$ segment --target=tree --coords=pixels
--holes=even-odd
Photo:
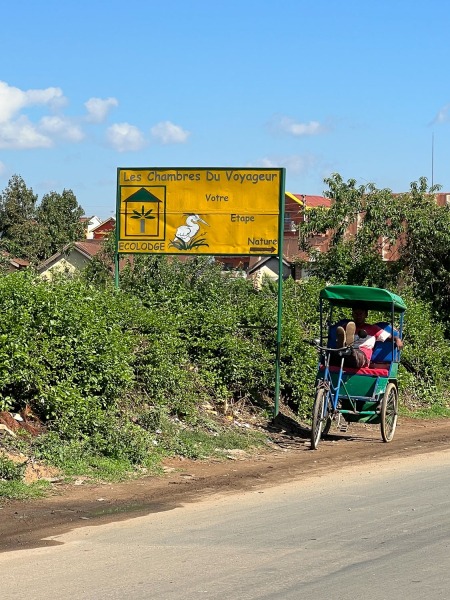
[[[432,194],[427,188],[427,181],[424,177],[417,182],[411,183],[411,192],[400,197],[403,208],[405,230],[401,252],[400,264],[404,272],[411,282],[418,297],[430,302],[440,319],[450,325],[450,211],[447,206],[443,207],[437,205]]]
[[[7,187],[0,195],[0,230],[3,238],[10,239],[11,228],[16,228],[24,223],[33,219],[35,215],[35,208],[38,196],[33,193],[32,188],[27,188],[23,179],[17,175],[13,175],[9,181]]]
[[[49,241],[48,256],[56,252],[61,250],[67,243],[84,239],[85,235],[83,226],[79,218],[84,215],[84,211],[78,203],[73,191],[64,189],[61,194],[54,191],[44,195],[40,204],[37,209],[36,214],[38,224],[44,227],[48,233]]]
[[[1,248],[13,256],[27,259],[33,262],[37,262],[46,256],[46,249],[48,245],[48,236],[46,230],[35,221],[35,211],[37,196],[32,189],[27,187],[23,179],[17,175],[13,175],[8,184],[7,188],[0,195],[0,223],[1,239],[0,244]]]
[[[2,240],[3,246],[12,257],[24,258],[35,265],[49,256],[48,250],[50,245],[50,240],[47,229],[33,220],[27,220],[22,223],[11,226],[8,233],[8,238]]]
[[[373,285],[384,284],[394,276],[389,266],[383,259],[383,255],[394,247],[404,230],[401,201],[388,189],[377,189],[372,183],[357,187],[354,178],[344,182],[340,175],[334,174],[324,182],[330,187],[324,194],[333,201],[330,209],[322,207],[309,211],[307,221],[301,225],[299,233],[299,245],[309,253],[311,261],[308,265],[308,271],[328,281]],[[330,242],[329,251],[323,254],[314,251],[310,244],[311,235],[327,233]]]
[[[52,192],[44,196],[39,206],[37,206],[37,197],[20,176],[14,175],[10,180],[6,189],[0,195],[0,248],[19,258],[24,258],[33,263],[37,263],[50,256],[68,243],[79,240],[84,238],[84,228],[79,219],[84,213],[72,191],[64,189],[62,193]]]
[[[299,245],[308,251],[311,259],[307,266],[309,271],[328,281],[381,287],[396,286],[401,278],[411,283],[418,297],[431,303],[442,321],[450,322],[450,223],[450,212],[448,208],[437,206],[434,196],[441,186],[428,187],[427,179],[423,177],[411,183],[409,192],[397,194],[388,189],[378,189],[372,184],[357,187],[354,179],[344,182],[340,175],[334,174],[324,182],[330,187],[325,195],[333,200],[331,209],[322,208],[308,211],[308,220],[300,226]],[[331,243],[328,252],[321,254],[314,251],[309,242],[311,236],[327,232]],[[394,263],[383,260],[383,255],[390,253],[395,248],[398,258]]]

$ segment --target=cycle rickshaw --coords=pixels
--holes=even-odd
[[[394,329],[402,339],[404,314],[407,307],[401,297],[385,289],[361,286],[333,285],[320,290],[320,338],[311,343],[319,350],[319,363],[316,382],[316,390],[312,413],[311,448],[316,449],[322,437],[328,434],[333,421],[348,423],[355,422],[370,424],[380,424],[383,442],[389,442],[393,439],[397,422],[398,408],[398,390],[397,377],[400,355],[393,338],[382,342],[376,341],[370,365],[359,369],[344,367],[345,354],[351,352],[351,346],[336,349],[336,328],[346,320],[334,323],[333,316],[342,309],[362,306],[368,310],[381,312],[388,320],[374,324],[392,333]],[[341,359],[332,361],[341,366],[334,366],[329,362],[333,353]]]

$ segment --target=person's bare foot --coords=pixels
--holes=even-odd
[[[353,321],[349,321],[346,327],[346,332],[345,330],[346,336],[346,341],[347,345],[352,345],[354,341],[355,336],[356,326],[354,322]]]

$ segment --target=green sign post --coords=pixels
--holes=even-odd
[[[284,224],[285,169],[247,168],[117,168],[115,283],[119,288],[119,254],[144,254],[236,256],[278,256],[278,298],[276,352],[275,417],[279,411],[281,329],[282,311],[282,259]]]

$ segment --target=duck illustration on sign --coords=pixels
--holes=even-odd
[[[205,237],[199,237],[200,226],[199,223],[200,222],[208,226],[208,223],[197,214],[189,213],[185,213],[186,219],[186,223],[177,228],[174,239],[170,243],[170,247],[174,247],[180,250],[191,250],[203,246],[210,246],[206,242]]]

